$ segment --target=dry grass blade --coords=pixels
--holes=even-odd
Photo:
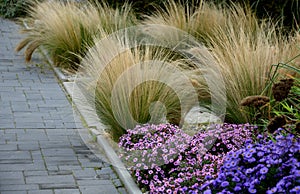
[[[38,41],[33,41],[32,43],[31,41],[27,48],[25,52],[25,58],[26,62],[30,62],[31,60],[31,59],[33,52],[42,44]]]

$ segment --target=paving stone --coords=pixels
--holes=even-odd
[[[23,173],[21,172],[6,172],[0,171],[0,182],[1,184],[2,180],[9,179],[23,179]]]
[[[84,129],[79,117],[75,115],[71,105],[68,100],[63,90],[57,81],[53,70],[46,66],[41,74],[41,68],[34,65],[25,64],[23,53],[15,53],[14,48],[25,35],[17,34],[19,27],[11,21],[0,18],[0,119],[0,194],[57,194],[70,193],[89,194],[98,193],[105,194],[124,193],[119,180],[111,167],[95,156],[93,152],[88,148],[82,140],[80,135],[77,129]],[[41,58],[38,54],[34,54],[32,59],[33,63],[41,63]]]
[[[8,134],[12,133],[19,134],[24,134],[25,132],[25,130],[23,129],[9,129],[5,130],[5,133]]]
[[[3,185],[20,185],[25,184],[25,182],[23,178],[19,178],[21,179],[7,179],[1,180],[0,185],[0,186]]]
[[[45,165],[47,166],[47,170],[50,171],[58,171],[59,169],[57,165]]]
[[[113,184],[112,181],[108,180],[104,180],[90,179],[78,179],[77,182],[79,186],[85,185],[86,186],[92,186],[107,185],[111,185]]]
[[[31,164],[32,162],[31,160],[19,159],[0,159],[0,164]]]
[[[0,189],[2,194],[2,191],[20,191],[31,190],[35,190],[39,189],[39,185],[37,184],[24,184],[14,185],[10,185],[6,184],[8,185],[0,185]]]
[[[7,160],[22,159],[31,159],[31,156],[29,152],[27,151],[0,151],[0,160],[4,159]]]
[[[16,171],[33,170],[45,170],[45,166],[40,164],[41,165],[35,164],[1,164],[0,167],[0,171]]]
[[[40,148],[38,142],[35,142],[31,141],[31,143],[28,143],[28,141],[19,141],[21,142],[17,142],[18,150],[26,150],[31,151],[40,150]]]
[[[111,178],[109,174],[99,174],[101,175],[96,175],[97,180],[98,179],[105,180],[110,180]]]
[[[79,165],[68,165],[64,164],[66,165],[58,165],[59,170],[80,170],[83,168]]]
[[[100,185],[96,186],[83,186],[79,187],[79,188],[82,193],[83,194],[112,194],[118,193],[118,190],[112,185]]]
[[[50,149],[48,148],[70,148],[71,146],[70,142],[62,141],[49,141],[41,140],[39,141],[40,147],[40,148],[44,149],[46,148]]]
[[[78,160],[77,159],[76,155],[67,155],[63,156],[65,155],[59,156],[59,155],[57,156],[44,156],[45,162],[48,163],[66,164],[79,164]]]
[[[40,184],[40,189],[44,190],[47,189],[76,189],[79,187],[74,183],[42,183],[44,184]]]
[[[112,169],[110,167],[106,167],[104,168],[100,169],[102,170],[97,170],[97,174],[99,175],[106,174],[110,174],[114,173]]]
[[[88,168],[84,168],[86,169],[78,170],[73,170],[73,173],[76,178],[76,179],[85,178],[89,178],[96,177],[96,174],[94,169]]]
[[[72,173],[73,175],[72,170],[54,170],[52,171],[48,171],[49,175],[72,175]]]
[[[74,156],[75,154],[74,150],[70,148],[51,148],[49,149],[42,149],[42,152],[45,157],[50,156]]]
[[[30,192],[29,190],[27,194],[51,194],[55,193],[51,190],[31,190]]]
[[[9,121],[11,122],[4,122],[2,123],[1,121],[0,125],[0,129],[8,129],[15,128],[15,125],[13,121]],[[2,139],[1,136],[0,139]]]
[[[8,141],[9,142],[18,140],[17,139],[17,138],[16,134],[3,134],[5,135],[1,135],[0,138],[0,142]]]
[[[43,128],[45,127],[44,123],[38,122],[32,122],[20,121],[19,120],[15,121],[16,123],[16,128],[36,128],[40,129],[38,128]],[[21,137],[21,139],[26,139],[26,137]],[[44,138],[45,141],[48,138]],[[27,139],[31,139],[29,138],[27,137]]]
[[[54,190],[55,194],[80,194],[80,191],[77,189],[56,189]]]
[[[48,172],[46,171],[24,171],[24,176],[47,176],[48,174]]]
[[[18,149],[17,145],[11,144],[5,144],[0,146],[0,151],[13,151]]]
[[[25,191],[2,191],[1,194],[27,194],[27,192]]]
[[[32,176],[26,177],[26,182],[29,183],[37,184],[50,183],[58,183],[56,184],[63,183],[73,183],[75,182],[73,176],[69,175],[51,175],[47,176]]]

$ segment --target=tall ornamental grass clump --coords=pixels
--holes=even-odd
[[[84,73],[82,80],[83,90],[87,90],[86,95],[94,93],[96,96],[87,96],[95,106],[96,111],[102,122],[110,128],[109,132],[115,140],[125,133],[127,129],[134,128],[137,124],[169,122],[178,125],[180,125],[185,114],[194,106],[198,104],[197,92],[192,84],[188,70],[182,68],[184,61],[172,61],[165,50],[158,49],[151,46],[131,46],[118,35],[114,38],[105,40],[91,48],[82,62],[82,70]],[[90,78],[85,81],[85,77]]]
[[[132,25],[134,22],[134,18],[129,5],[125,4],[123,8],[117,9],[113,9],[104,3],[93,4],[85,2],[82,3],[54,1],[46,1],[44,2],[38,2],[30,7],[29,12],[29,29],[25,29],[24,32],[26,36],[19,44],[16,49],[18,51],[26,47],[25,53],[26,61],[29,62],[34,51],[41,46],[44,47],[56,66],[72,70],[77,69],[80,62],[80,57],[84,55],[87,49],[87,46],[94,44],[93,39],[95,37],[102,37],[100,28],[107,32],[111,32]]]
[[[185,31],[195,37],[200,41],[205,44],[210,42],[210,38],[218,33],[214,30],[218,28],[226,29],[228,21],[234,21],[235,25],[233,30],[236,34],[240,28],[242,28],[249,32],[254,32],[257,26],[257,22],[258,22],[256,18],[249,8],[245,8],[239,5],[232,4],[223,6],[214,4],[214,3],[202,0],[197,4],[194,4],[198,6],[192,6],[188,4],[178,3],[173,0],[169,0],[164,3],[164,7],[158,7],[156,12],[151,15],[145,17],[143,23],[148,25],[153,24],[168,25]],[[162,36],[161,39],[166,38],[170,40],[177,38],[175,36],[169,37]]]
[[[159,10],[154,14],[148,17],[145,22],[147,24],[163,24],[172,26],[183,30],[189,33],[207,46],[217,63],[217,67],[224,78],[226,88],[227,102],[225,121],[233,123],[243,123],[252,121],[251,115],[253,114],[242,110],[240,103],[243,98],[253,95],[270,95],[271,89],[266,87],[268,82],[271,65],[280,62],[285,62],[299,53],[299,35],[282,36],[279,32],[280,26],[268,21],[259,21],[249,8],[238,5],[231,4],[227,6],[219,6],[201,1],[198,7],[191,8],[186,5],[176,3],[171,0],[166,5],[166,11]],[[155,36],[162,41],[178,42],[178,36],[166,33],[158,32],[162,36]],[[296,67],[300,67],[299,58],[295,58],[291,64]],[[285,74],[286,70],[281,72]],[[206,83],[198,83],[204,85]],[[162,35],[167,34],[167,36]]]
[[[293,37],[286,38],[276,33],[276,27],[272,25],[267,27],[260,23],[260,25],[256,32],[252,34],[241,29],[238,34],[230,34],[231,30],[218,29],[218,35],[211,39],[211,50],[216,59],[217,60],[223,76],[227,78],[225,81],[227,94],[227,121],[232,122],[238,122],[253,121],[252,115],[254,115],[253,112],[246,112],[242,110],[240,104],[244,97],[256,95],[262,95],[271,96],[271,88],[266,88],[269,80],[269,76],[272,64],[276,64],[281,61],[287,61],[297,55],[299,51],[296,45],[299,45],[299,41]],[[296,58],[291,64],[296,67],[300,67],[299,59]],[[288,72],[282,69],[281,74],[285,74]],[[236,24],[231,23],[231,27]]]

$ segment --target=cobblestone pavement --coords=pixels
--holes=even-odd
[[[16,55],[14,48],[21,38],[18,25],[11,21],[0,18],[0,194],[75,194],[79,193],[94,194],[94,193],[101,194],[127,193],[109,164],[95,156],[83,142],[79,134],[77,129],[83,128],[80,121],[75,121],[73,114],[72,107],[59,84],[53,72],[50,68],[43,68],[31,64],[29,68],[24,62],[24,57],[22,53]]]

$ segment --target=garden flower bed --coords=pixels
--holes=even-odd
[[[125,150],[122,156],[125,160],[137,182],[141,188],[152,193],[234,193],[238,192],[247,193],[299,193],[300,177],[300,138],[281,129],[276,130],[275,135],[275,140],[271,140],[268,136],[264,136],[260,134],[253,138],[256,128],[248,124],[244,125],[233,125],[227,124],[211,126],[209,130],[200,132],[192,137],[186,134],[178,128],[167,124],[161,125],[149,125],[139,126],[132,130],[128,130],[128,133],[121,137],[120,142],[120,146]]]
[[[300,36],[299,31],[294,31],[286,37],[279,33],[281,27],[269,21],[259,21],[249,8],[233,4],[222,7],[202,0],[198,7],[193,7],[170,0],[166,3],[164,8],[139,20],[128,4],[118,8],[112,8],[106,3],[47,1],[30,6],[26,36],[17,48],[17,52],[25,47],[25,59],[30,62],[32,53],[38,48],[43,48],[55,67],[72,73],[72,87],[79,91],[75,104],[93,112],[93,117],[101,121],[101,132],[96,123],[94,132],[100,140],[106,137],[114,144],[119,144],[119,148],[114,147],[142,191],[152,193],[283,193],[300,193],[299,169],[300,70],[300,59],[299,54]],[[209,123],[193,126],[193,134],[189,133],[190,125],[183,123],[190,110],[199,106],[203,106],[218,118],[218,123]],[[114,152],[109,146],[106,152]]]

